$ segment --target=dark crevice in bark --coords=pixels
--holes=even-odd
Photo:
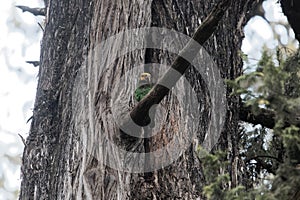
[[[280,1],[282,8],[283,12],[287,17],[289,23],[294,31],[296,39],[300,42],[300,5],[300,1],[298,0],[282,0]]]

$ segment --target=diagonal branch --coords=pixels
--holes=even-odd
[[[190,66],[190,63],[182,57],[188,56],[190,58],[194,58],[200,49],[200,45],[204,44],[214,32],[218,24],[231,2],[231,0],[223,0],[218,3],[200,26],[196,31],[192,38],[188,43],[183,49],[172,64],[170,69],[166,72],[159,82],[167,82],[172,80],[170,87],[171,89]],[[137,124],[143,126],[147,125],[149,122],[149,118],[148,114],[151,107],[156,104],[159,104],[164,97],[168,94],[169,88],[163,86],[158,83],[153,88],[145,98],[136,105],[133,109],[130,114],[132,120]],[[171,73],[175,70],[182,75],[181,76],[174,78],[174,73]],[[199,44],[195,46],[195,40]],[[124,122],[126,123],[126,118]]]

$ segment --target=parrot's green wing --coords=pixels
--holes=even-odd
[[[149,92],[152,88],[152,85],[146,84],[148,85],[143,85],[137,88],[134,93],[134,97],[138,102],[144,98]]]

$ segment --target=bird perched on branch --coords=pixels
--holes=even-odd
[[[145,72],[141,74],[139,78],[138,86],[134,93],[134,97],[138,102],[142,100],[149,92],[152,88],[153,87],[153,83],[151,83],[151,74],[149,73],[145,73]]]

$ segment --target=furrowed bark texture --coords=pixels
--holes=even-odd
[[[218,1],[192,0],[188,1],[170,0],[129,1],[89,0],[52,0],[47,2],[46,25],[42,45],[38,87],[30,133],[26,141],[23,157],[20,199],[165,199],[202,199],[201,193],[204,180],[200,162],[195,152],[197,145],[203,141],[210,115],[210,104],[209,89],[201,79],[201,75],[192,68],[184,75],[196,92],[200,104],[199,128],[196,133],[197,137],[183,155],[167,167],[153,172],[152,179],[146,181],[143,173],[129,173],[114,169],[108,166],[119,166],[131,159],[130,154],[125,155],[127,160],[117,160],[119,146],[112,146],[123,140],[115,142],[115,137],[119,132],[118,120],[125,113],[131,110],[135,103],[132,97],[140,72],[151,71],[154,81],[166,71],[166,66],[155,67],[153,64],[142,67],[144,63],[160,63],[169,66],[177,55],[163,50],[141,48],[122,55],[119,50],[126,50],[135,44],[145,44],[145,41],[133,36],[128,44],[123,40],[114,39],[107,42],[108,38],[126,30],[154,26],[172,29],[191,36],[202,21]],[[239,55],[243,34],[243,28],[248,12],[256,2],[248,0],[235,1],[226,13],[214,34],[203,46],[217,64],[223,78],[234,79],[241,73],[242,61]],[[183,100],[187,86],[179,82],[177,95],[172,92],[162,102],[165,112],[161,112],[161,127],[156,128],[157,134],[149,140],[152,152],[166,145],[174,136],[182,119],[182,109],[179,105]],[[239,168],[240,162],[238,158],[238,113],[239,99],[228,95],[226,120],[223,133],[216,148],[226,149],[231,163],[229,170],[231,177],[231,187],[241,183],[242,172]],[[143,139],[137,139],[125,149],[135,152],[144,152]],[[189,129],[187,128],[178,135],[184,138]],[[173,38],[175,44],[183,42]]]

